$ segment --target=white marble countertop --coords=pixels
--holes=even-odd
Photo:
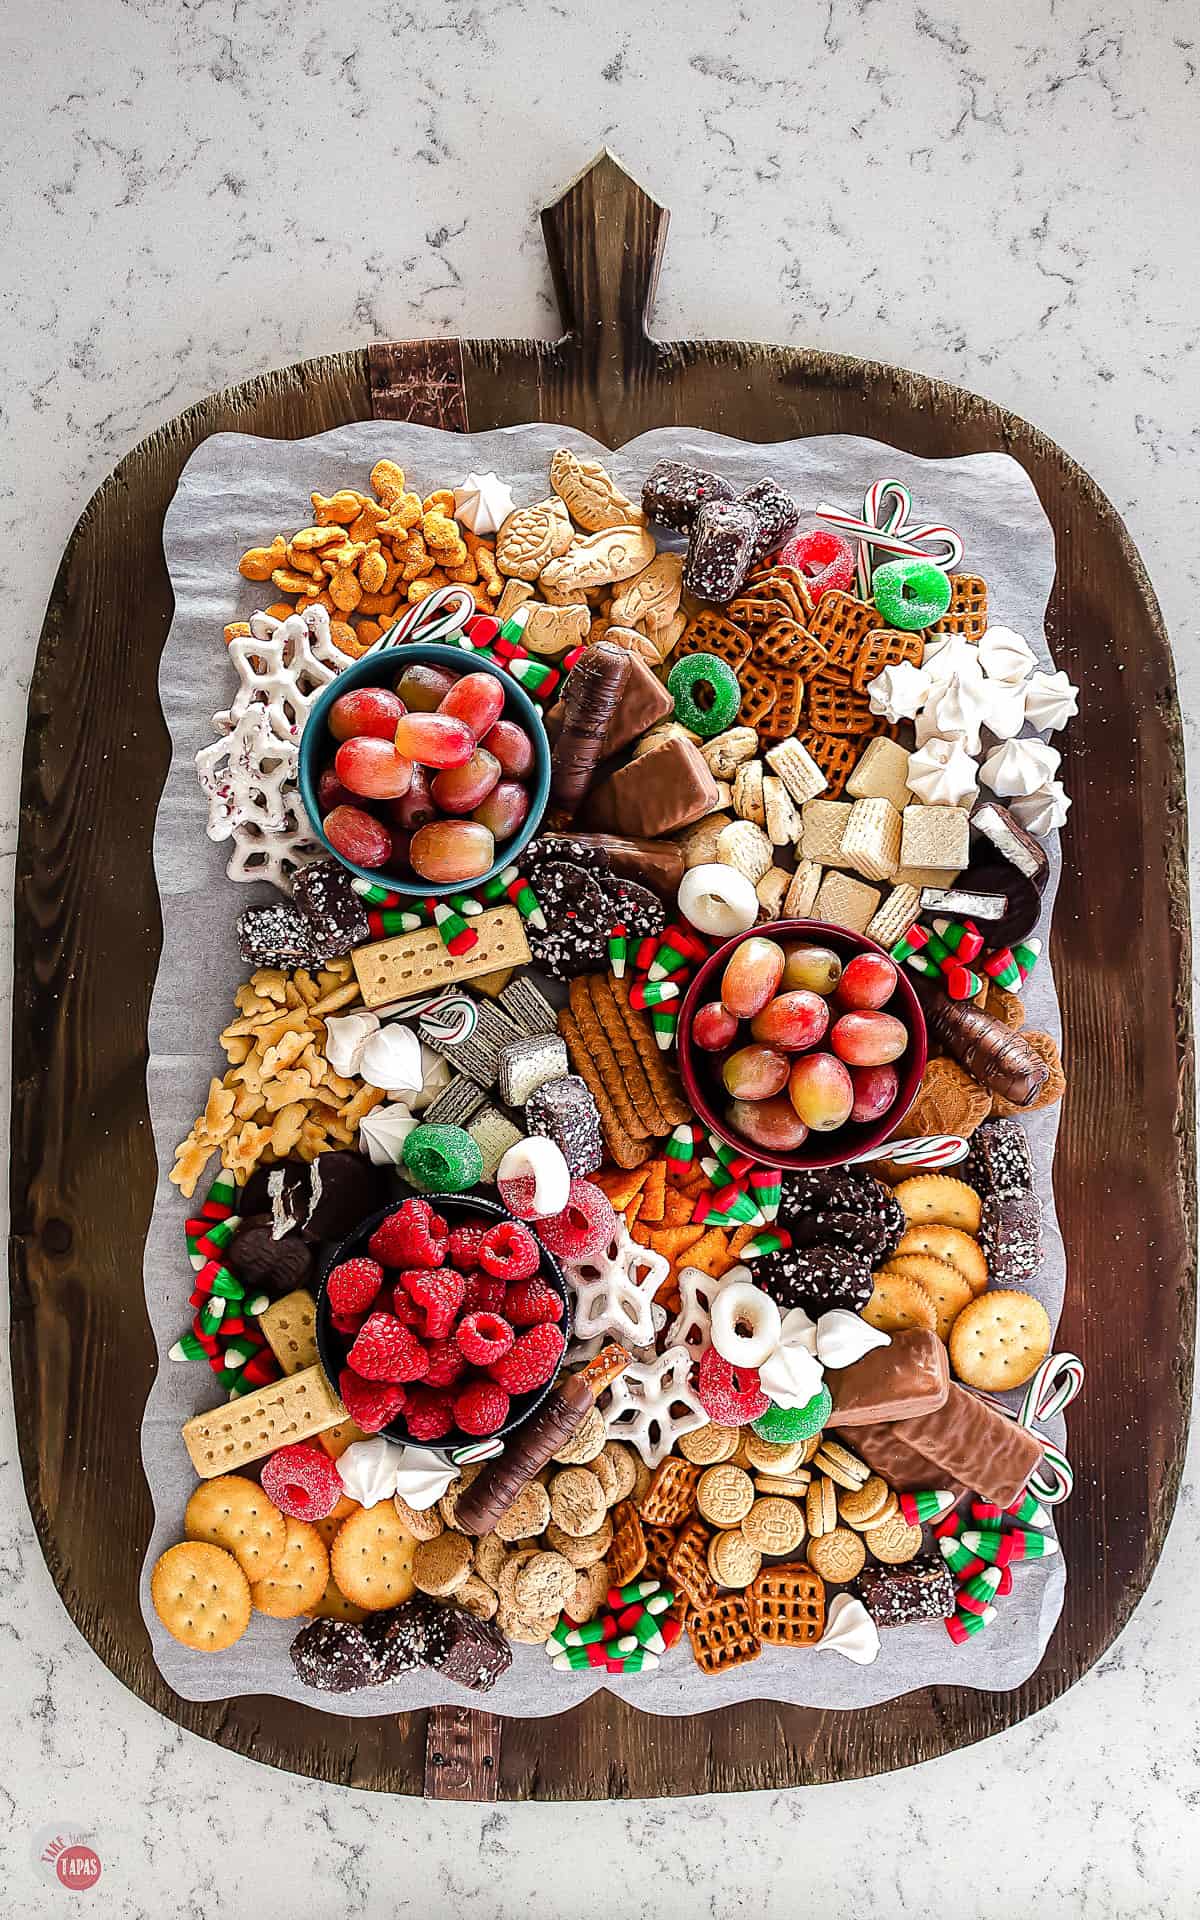
[[[8,0],[0,25],[8,89],[3,257],[0,589],[8,616],[0,666],[0,871],[11,876],[25,697],[43,608],[70,527],[113,463],[143,435],[206,392],[276,365],[383,336],[553,333],[556,324],[535,213],[605,141],[674,214],[655,330],[797,342],[903,363],[985,393],[1040,425],[1088,468],[1130,522],[1174,634],[1189,741],[1200,717],[1196,634],[1200,265],[1180,218],[1193,163],[1200,25],[1186,0],[1097,0],[1022,0],[986,9],[951,0],[822,0],[812,7],[612,0],[601,10],[537,0],[378,0],[358,11],[276,0]],[[0,1429],[0,1640],[5,1652],[0,1878],[10,1912],[53,1912],[81,1897],[45,1887],[34,1857],[49,1831],[91,1831],[104,1868],[91,1911],[269,1920],[333,1916],[662,1915],[909,1914],[937,1906],[964,1919],[1032,1905],[1091,1920],[1193,1914],[1200,1890],[1192,1821],[1200,1796],[1194,1595],[1200,1575],[1194,1454],[1173,1531],[1147,1598],[1101,1665],[1052,1710],[983,1746],[884,1780],[806,1792],[659,1803],[477,1809],[391,1802],[280,1775],[191,1739],[126,1693],[70,1627],[33,1540],[5,1391]]]

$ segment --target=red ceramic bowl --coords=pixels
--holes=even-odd
[[[712,1062],[719,1057],[693,1045],[692,1021],[698,1007],[719,996],[719,982],[727,961],[743,940],[755,936],[783,941],[795,939],[827,946],[840,955],[844,964],[863,952],[886,955],[886,950],[864,935],[813,920],[784,920],[761,924],[724,942],[695,975],[682,1004],[677,1030],[679,1065],[685,1091],[698,1118],[720,1138],[763,1164],[790,1171],[835,1166],[890,1139],[917,1095],[927,1061],[927,1032],[923,1012],[903,966],[898,969],[898,986],[886,1010],[900,1018],[909,1032],[909,1047],[896,1065],[899,1081],[897,1099],[887,1114],[873,1123],[848,1123],[833,1133],[811,1132],[802,1147],[789,1154],[770,1152],[734,1133],[722,1117],[726,1097],[713,1072]]]

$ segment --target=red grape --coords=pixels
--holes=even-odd
[[[402,874],[410,867],[410,851],[412,831],[394,825],[390,830],[392,847],[391,856],[387,864],[389,873]]]
[[[785,1055],[767,1046],[751,1044],[732,1052],[722,1065],[722,1080],[727,1091],[739,1102],[764,1100],[780,1092],[788,1081],[789,1063]]]
[[[322,815],[340,805],[355,805],[355,797],[339,780],[332,763],[321,770],[317,783],[317,795],[319,811]]]
[[[412,779],[408,791],[400,798],[388,803],[387,811],[391,819],[399,826],[410,831],[414,830],[437,816],[437,809],[432,795],[430,774],[426,768],[414,765]]]
[[[836,1020],[830,1033],[830,1045],[840,1060],[856,1066],[874,1066],[896,1060],[905,1052],[908,1042],[908,1032],[903,1022],[895,1016],[879,1011],[847,1012]]]
[[[842,1126],[850,1116],[854,1099],[853,1083],[846,1065],[829,1053],[816,1051],[797,1058],[791,1068],[788,1091],[792,1107],[808,1128],[820,1132],[832,1132]]]
[[[718,1051],[729,1045],[736,1036],[739,1024],[736,1017],[718,1000],[706,1003],[697,1009],[692,1019],[691,1036],[694,1044],[705,1051]]]
[[[898,1077],[895,1067],[889,1063],[871,1066],[852,1067],[851,1074],[854,1091],[854,1101],[850,1118],[856,1122],[870,1122],[882,1118],[895,1103],[898,1090]]]
[[[457,766],[469,759],[476,746],[476,739],[470,727],[461,719],[439,711],[431,713],[406,713],[396,724],[395,745],[399,752],[422,765],[439,769]]]
[[[342,694],[332,703],[328,718],[329,731],[339,742],[358,736],[368,736],[393,741],[397,722],[406,710],[403,701],[394,693],[378,686],[364,686]]]
[[[515,722],[502,718],[495,722],[487,736],[488,749],[499,760],[503,775],[520,779],[529,775],[534,765],[534,749],[527,732]]]
[[[486,748],[477,748],[470,758],[458,766],[438,772],[432,780],[431,789],[433,800],[441,811],[450,814],[465,814],[474,812],[494,789],[500,779],[500,765],[494,755]]]
[[[790,1051],[800,1051],[816,1044],[824,1035],[829,1023],[829,1011],[827,1001],[815,992],[796,990],[776,995],[751,1021],[751,1032],[754,1039]]]
[[[409,712],[433,712],[456,682],[457,676],[447,669],[431,664],[416,662],[407,667],[396,684],[396,692]]]
[[[768,939],[750,936],[737,947],[725,967],[721,984],[721,999],[729,1011],[740,1018],[751,1018],[765,1006],[777,989],[784,967],[784,952],[776,943]]]
[[[516,781],[505,779],[500,781],[479,807],[474,809],[471,817],[491,831],[497,840],[508,840],[524,826],[530,808],[530,797],[525,788]]]
[[[465,673],[442,700],[438,709],[441,714],[452,716],[465,722],[477,741],[483,738],[501,715],[505,701],[505,691],[499,677],[483,671]]]
[[[419,876],[436,884],[462,882],[478,878],[492,865],[495,857],[495,845],[492,833],[482,825],[464,820],[437,820],[422,827],[414,834],[409,851],[410,864]]]
[[[787,991],[802,989],[828,996],[839,982],[842,971],[842,963],[838,954],[831,949],[811,943],[789,943],[785,949],[785,961],[781,985]]]
[[[375,736],[361,735],[347,740],[338,748],[334,762],[335,774],[352,793],[374,799],[396,799],[408,792],[413,776],[413,763],[389,742]]]
[[[851,960],[845,969],[834,996],[839,1007],[852,1010],[878,1010],[885,1006],[895,990],[897,979],[897,968],[891,959],[881,954],[861,953]]]
[[[392,837],[388,829],[371,814],[358,807],[343,805],[334,808],[321,822],[327,840],[336,852],[355,864],[370,869],[377,869],[386,866],[392,854]]]
[[[772,1152],[793,1152],[804,1144],[809,1129],[784,1096],[777,1096],[758,1102],[731,1101],[726,1108],[725,1119],[730,1128],[753,1144]]]

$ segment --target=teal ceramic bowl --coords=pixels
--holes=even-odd
[[[550,751],[543,721],[537,706],[511,676],[494,663],[459,648],[418,642],[380,649],[351,664],[323,690],[312,708],[299,744],[299,788],[312,830],[331,856],[355,876],[415,898],[441,897],[474,889],[513,863],[537,831],[547,804],[550,782]],[[505,694],[503,716],[524,728],[534,747],[534,768],[527,784],[532,805],[521,831],[497,846],[495,861],[487,872],[469,881],[435,884],[380,869],[367,869],[348,860],[330,844],[322,829],[316,789],[321,771],[332,759],[338,744],[328,729],[328,712],[340,694],[368,685],[392,689],[405,667],[416,662],[452,669],[459,673],[484,671],[501,681]]]

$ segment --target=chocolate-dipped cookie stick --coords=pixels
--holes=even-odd
[[[563,694],[563,727],[553,750],[550,795],[552,804],[570,815],[578,806],[589,789],[603,749],[605,736],[630,670],[630,655],[612,643],[601,641],[587,649],[568,675]]]
[[[924,1011],[929,1033],[942,1042],[954,1058],[983,1085],[1018,1107],[1028,1107],[1046,1083],[1050,1069],[1019,1032],[1009,1030],[1001,1022],[968,1003],[951,1001],[939,988],[918,976],[914,983]]]
[[[605,1348],[579,1372],[562,1376],[529,1421],[506,1443],[504,1453],[486,1462],[470,1487],[458,1498],[455,1524],[466,1534],[477,1537],[490,1532],[525,1484],[575,1432],[601,1393],[629,1363],[630,1355],[620,1348]]]

